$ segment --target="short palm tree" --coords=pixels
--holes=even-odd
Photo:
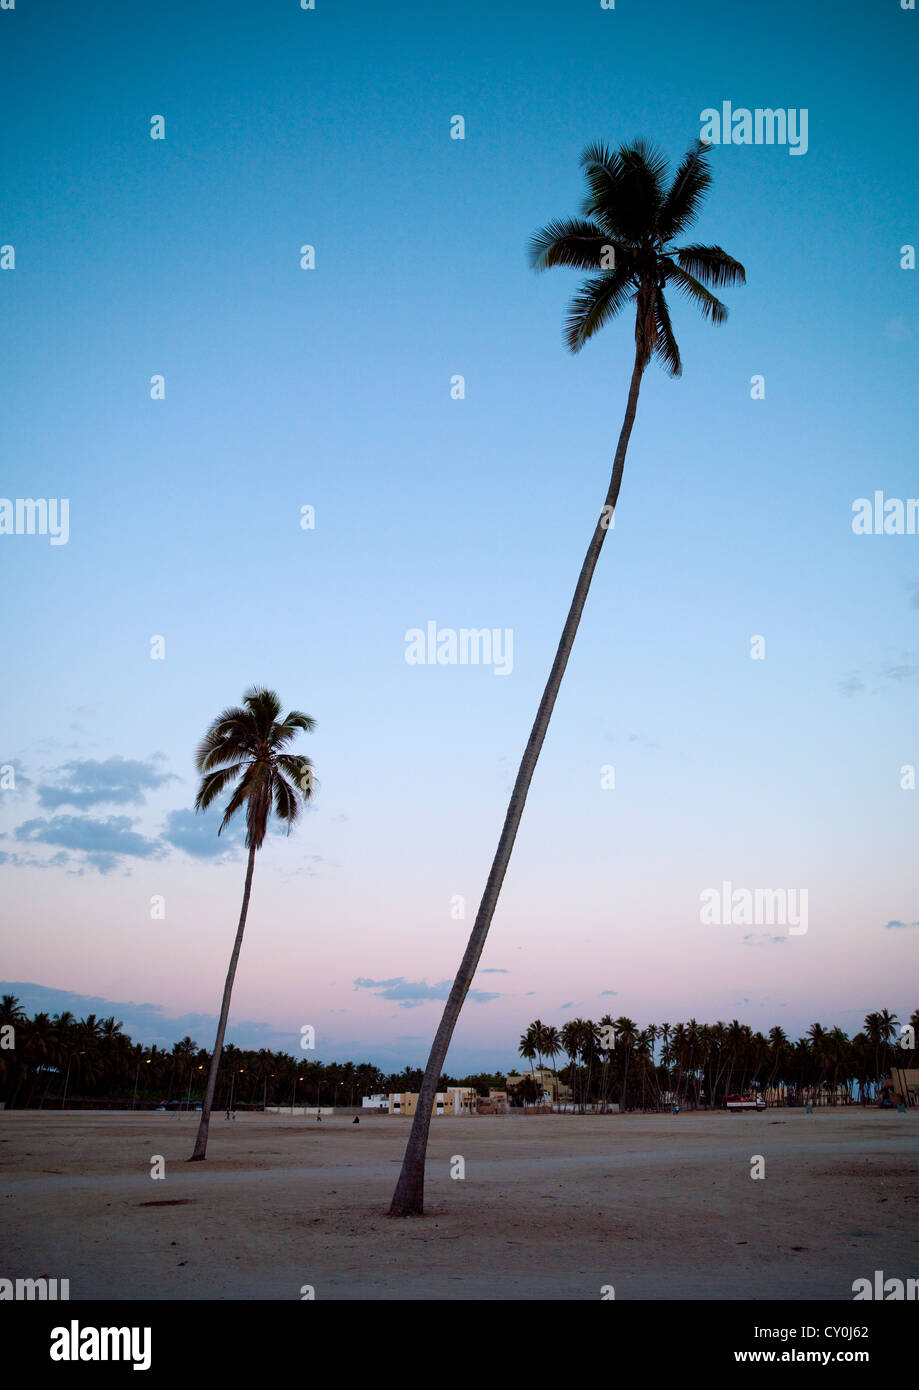
[[[555,1059],[562,1050],[559,1030],[554,1025],[545,1025],[542,1034],[542,1052],[548,1060],[553,1074],[555,1071]],[[553,1103],[558,1104],[560,1095],[557,1075],[551,1084]]]
[[[228,708],[212,722],[199,747],[195,766],[203,776],[195,801],[195,811],[204,810],[229,786],[234,788],[218,830],[218,836],[237,813],[245,807],[248,860],[242,906],[225,985],[214,1050],[211,1059],[200,1124],[191,1161],[205,1160],[210,1119],[234,981],[248,911],[256,852],[264,842],[272,812],[291,829],[299,815],[301,802],[309,802],[315,785],[311,759],[286,750],[299,731],[312,732],[316,722],[306,714],[293,710],[280,721],[281,703],[275,692],[254,686],[243,695],[243,707]]]
[[[497,903],[532,780],[605,537],[616,506],[643,373],[655,355],[672,377],[682,372],[664,291],[672,285],[716,325],[724,321],[728,310],[708,288],[744,282],[744,268],[717,245],[673,245],[695,219],[711,181],[707,160],[710,148],[697,141],[683,159],[669,188],[663,183],[667,162],[652,146],[640,140],[613,151],[602,144],[589,145],[580,159],[589,186],[580,218],[551,222],[532,238],[530,260],[537,271],[558,265],[592,272],[570,304],[565,334],[568,347],[574,353],[631,301],[635,309],[635,355],[625,415],[616,450],[607,496],[593,531],[555,657],[519,768],[496,852],[470,937],[432,1046],[391,1210],[395,1216],[422,1214],[426,1148],[437,1083],[461,1008],[476,972]]]
[[[521,1035],[520,1041],[518,1047],[518,1052],[524,1059],[532,1065],[536,1057],[536,1047],[532,1029],[532,1025],[530,1025],[525,1033]]]

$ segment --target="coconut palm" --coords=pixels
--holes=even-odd
[[[819,1099],[829,1060],[828,1049],[828,1031],[818,1022],[811,1025],[807,1031],[807,1038],[809,1042],[811,1053],[812,1076],[814,1085],[814,1100]]]
[[[577,1102],[579,1073],[578,1067],[583,1039],[583,1026],[581,1020],[577,1019],[566,1022],[560,1030],[560,1038],[561,1046],[569,1060],[569,1075],[572,1103],[572,1110]]]
[[[882,1073],[887,1074],[891,1065],[893,1040],[898,1034],[899,1018],[888,1010],[884,1009],[879,1011],[878,1017],[882,1041],[882,1055],[883,1059],[879,1075],[879,1086]]]
[[[617,1046],[621,1049],[624,1055],[623,1077],[620,1095],[620,1112],[624,1112],[628,1105],[628,1076],[631,1051],[638,1042],[639,1032],[636,1023],[626,1016],[621,1016],[614,1022]]]
[[[895,1035],[899,1022],[895,1015],[885,1009],[867,1014],[864,1025],[864,1029],[868,1042],[874,1047],[875,1063],[874,1067],[875,1095],[880,1094],[880,1083],[887,1064],[886,1060],[888,1052],[890,1038]]]
[[[665,296],[665,288],[673,286],[715,324],[725,320],[728,310],[706,285],[730,285],[745,280],[743,267],[718,246],[673,244],[695,220],[711,181],[707,161],[709,148],[697,141],[683,159],[669,188],[664,186],[665,159],[645,141],[637,141],[613,151],[601,143],[586,147],[581,159],[588,190],[580,218],[551,222],[534,236],[530,249],[531,263],[537,271],[559,265],[592,272],[571,302],[565,332],[568,349],[577,352],[631,301],[635,309],[635,355],[625,415],[615,453],[608,491],[585,556],[550,673],[520,764],[495,855],[472,931],[434,1040],[390,1213],[403,1216],[422,1213],[426,1148],[437,1083],[461,1008],[476,972],[499,897],[530,786],[585,605],[593,574],[616,506],[643,373],[654,356],[672,377],[681,374],[681,362]]]
[[[554,1078],[550,1085],[550,1093],[553,1105],[560,1105],[560,1085],[555,1066],[555,1059],[563,1051],[559,1030],[553,1025],[543,1025],[541,1033],[541,1053],[547,1059]]]
[[[218,831],[219,836],[237,813],[245,807],[248,858],[242,906],[225,984],[214,1050],[212,1054],[200,1124],[191,1161],[205,1160],[210,1119],[234,981],[248,911],[256,852],[264,842],[272,812],[290,829],[299,817],[301,800],[308,803],[315,787],[311,759],[286,750],[299,731],[312,732],[316,721],[302,712],[292,711],[280,722],[281,701],[275,692],[254,685],[243,695],[243,706],[227,709],[213,721],[198,748],[196,766],[203,775],[195,801],[195,811],[204,811],[227,787],[234,787]]]
[[[779,1026],[774,1026],[769,1032],[768,1037],[772,1062],[767,1088],[772,1089],[775,1085],[782,1068],[786,1064],[789,1047],[789,1040],[783,1029]],[[784,1073],[781,1077],[781,1083],[784,1084]]]
[[[600,1108],[604,1113],[607,1108],[608,1090],[610,1069],[615,1057],[615,1024],[611,1016],[608,1012],[599,1021],[597,1028],[598,1045],[601,1059],[601,1071],[599,1087],[599,1102]]]
[[[536,1045],[533,1033],[533,1026],[532,1023],[521,1037],[518,1047],[518,1052],[524,1059],[532,1065],[536,1057]]]
[[[539,1018],[533,1022],[531,1026],[537,1058],[537,1064],[540,1071],[543,1069],[543,1042],[546,1031],[546,1026]]]
[[[26,1020],[26,1015],[17,998],[10,994],[4,994],[0,1000],[0,1026],[14,1026]]]
[[[542,1035],[541,1045],[544,1056],[548,1059],[553,1070],[555,1066],[555,1059],[562,1050],[561,1040],[558,1029],[553,1025],[545,1025]]]
[[[834,1106],[838,1101],[838,1086],[840,1071],[845,1071],[850,1049],[850,1044],[847,1034],[837,1025],[826,1034],[826,1056],[833,1066],[832,1094]]]

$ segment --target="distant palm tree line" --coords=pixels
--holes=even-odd
[[[718,1106],[727,1095],[760,1093],[778,1103],[806,1101],[831,1104],[845,1104],[879,1098],[882,1081],[892,1066],[919,1066],[919,1049],[901,1047],[900,1020],[886,1009],[867,1014],[862,1031],[851,1038],[840,1028],[813,1023],[804,1036],[793,1042],[778,1025],[766,1035],[738,1021],[701,1024],[692,1018],[686,1023],[650,1025],[641,1030],[631,1018],[605,1016],[597,1023],[577,1017],[558,1028],[535,1019],[520,1038],[519,1054],[531,1063],[553,1065],[558,1056],[569,1060],[557,1075],[571,1089],[573,1108],[661,1109],[676,1104],[686,1109]],[[913,1042],[919,1033],[918,1009],[910,1016]]]
[[[886,1009],[867,1015],[863,1029],[850,1039],[843,1030],[814,1023],[800,1040],[791,1041],[779,1026],[765,1035],[737,1022],[660,1024],[640,1029],[630,1018],[574,1019],[557,1028],[535,1019],[520,1038],[519,1055],[541,1067],[567,1057],[557,1076],[571,1088],[574,1108],[663,1109],[675,1102],[685,1109],[719,1105],[726,1094],[760,1092],[776,1100],[846,1104],[875,1098],[891,1066],[919,1067],[919,1050],[899,1047],[900,1021]],[[203,1103],[212,1056],[188,1035],[169,1049],[135,1045],[114,1017],[78,1019],[68,1012],[27,1016],[14,995],[0,998],[0,1029],[13,1028],[14,1046],[0,1048],[0,1098],[10,1108],[54,1108],[95,1105],[147,1109],[162,1103],[178,1109]],[[225,1045],[217,1073],[214,1108],[357,1105],[368,1095],[420,1091],[423,1073],[419,1067],[388,1074],[371,1063],[322,1063],[279,1051],[243,1049]],[[506,1084],[502,1072],[453,1078],[442,1074],[437,1088],[465,1084],[483,1095]],[[909,1019],[915,1035],[919,1035],[918,1009]],[[524,1098],[539,1098],[521,1087]]]
[[[99,1018],[92,1013],[82,1020],[67,1011],[50,1016],[42,1011],[29,1018],[14,995],[0,998],[0,1029],[12,1026],[14,1046],[0,1048],[0,1098],[10,1108],[56,1108],[96,1104],[143,1108],[164,1104],[180,1108],[203,1104],[212,1056],[188,1035],[169,1049],[133,1043],[113,1017]],[[270,1106],[359,1105],[364,1095],[419,1091],[423,1072],[407,1066],[402,1073],[387,1074],[369,1062],[322,1063],[278,1051],[245,1049],[224,1045],[217,1074],[214,1108]],[[474,1084],[481,1078],[465,1078],[456,1082],[445,1076],[441,1085]],[[493,1086],[503,1078],[486,1078]]]

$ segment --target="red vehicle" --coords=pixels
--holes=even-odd
[[[765,1103],[762,1099],[755,1097],[743,1097],[739,1095],[725,1096],[724,1105],[730,1111],[765,1111],[766,1107]]]

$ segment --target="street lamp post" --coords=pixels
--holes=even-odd
[[[235,1071],[231,1073],[231,1084],[230,1095],[228,1105],[228,1112],[232,1112],[233,1106],[233,1098],[235,1083]],[[241,1068],[238,1070],[242,1075],[245,1069]]]
[[[136,1107],[137,1085],[140,1065],[141,1065],[140,1059],[137,1064],[135,1075],[134,1089],[132,1101],[132,1113]],[[152,1060],[147,1058],[145,1064],[150,1065]]]
[[[84,1050],[75,1053],[71,1053],[69,1057],[61,1106],[62,1109],[65,1108],[67,1091],[69,1082],[69,1076],[74,1055],[86,1055]]]

